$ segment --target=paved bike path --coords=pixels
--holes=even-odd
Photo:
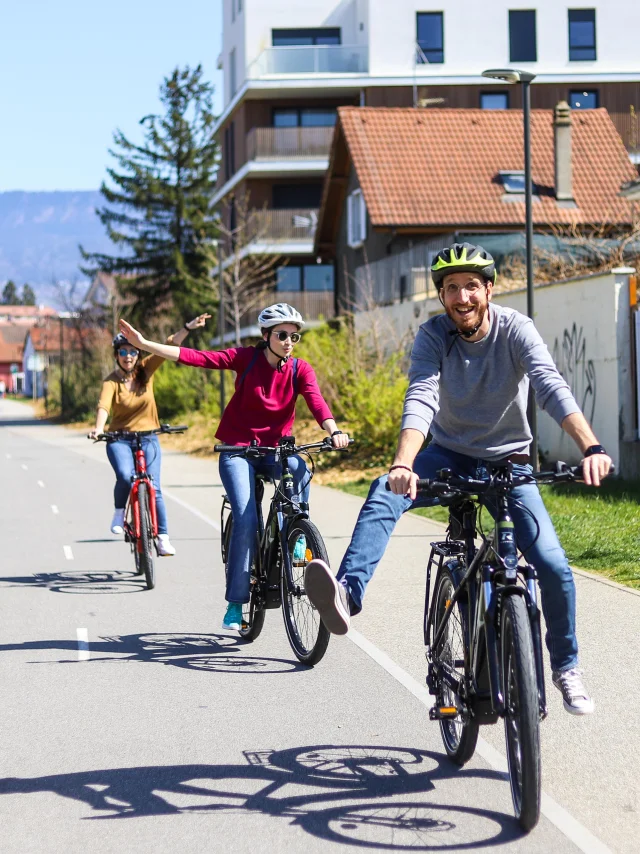
[[[479,755],[462,773],[443,760],[437,725],[427,723],[425,707],[356,645],[334,638],[322,664],[310,672],[295,668],[278,612],[270,613],[262,638],[248,647],[218,629],[222,596],[218,520],[221,489],[215,463],[171,452],[164,441],[164,485],[178,558],[159,563],[159,584],[153,593],[138,594],[124,544],[106,535],[112,474],[104,460],[104,449],[61,427],[15,424],[0,429],[0,473],[14,491],[2,493],[4,528],[11,532],[3,563],[0,665],[3,669],[1,713],[11,737],[0,783],[0,812],[15,840],[14,850],[123,850],[133,832],[141,850],[198,850],[203,836],[215,852],[231,837],[234,848],[277,847],[308,851],[330,842],[339,850],[362,846],[434,848],[469,844],[526,851],[569,851],[577,848],[545,817],[531,837],[514,839],[508,786]],[[546,791],[585,827],[616,851],[635,851],[638,764],[636,710],[637,669],[620,692],[622,651],[627,650],[632,672],[637,665],[635,632],[640,598],[581,576],[578,581],[583,658],[599,712],[585,721],[568,717],[552,694],[550,719],[543,724],[543,784]],[[425,669],[420,636],[424,565],[429,537],[441,527],[406,515],[369,590],[365,610],[355,623],[356,630],[422,685]],[[361,502],[341,493],[314,486],[311,507],[335,565],[344,550]],[[59,846],[33,846],[48,822],[56,824]],[[77,628],[87,628],[90,660],[78,663]],[[101,844],[97,847],[91,817],[111,815],[130,822],[100,822]],[[488,742],[503,751],[501,727],[481,731]],[[190,815],[186,842],[173,815]],[[63,545],[73,548],[73,561],[66,559]]]

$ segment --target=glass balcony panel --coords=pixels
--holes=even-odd
[[[295,46],[266,48],[250,66],[248,76],[253,79],[271,75],[291,75],[320,73],[345,74],[351,73],[356,74],[368,73],[367,47],[359,45],[315,45],[313,46]]]
[[[253,242],[262,243],[313,243],[318,219],[318,209],[288,209],[278,210],[270,209],[256,210],[250,215],[249,233]]]

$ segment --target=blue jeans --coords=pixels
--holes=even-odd
[[[226,493],[230,502],[233,518],[233,525],[227,564],[228,570],[226,590],[226,601],[236,603],[247,603],[250,598],[250,568],[256,551],[258,520],[256,501],[256,475],[259,473],[270,478],[279,478],[281,474],[280,464],[275,464],[273,453],[257,459],[250,459],[230,453],[222,453],[219,460],[219,472]],[[294,479],[295,490],[301,501],[308,502],[310,480],[308,470],[302,456],[292,456],[287,460]]]
[[[116,475],[116,483],[114,489],[114,503],[116,509],[124,509],[126,504],[135,470],[135,440],[131,438],[122,438],[107,443],[107,455]],[[160,483],[161,469],[161,450],[157,435],[151,435],[142,438],[142,446],[146,459],[147,469],[156,491],[156,503],[158,527],[158,534],[167,534],[167,518],[166,509]]]
[[[546,641],[553,670],[565,670],[577,666],[578,647],[575,630],[576,593],[572,573],[536,484],[532,483],[517,487],[510,493],[509,510],[514,523],[517,542],[525,557],[537,569],[543,611],[547,627]],[[361,610],[365,589],[384,553],[397,521],[405,511],[417,507],[438,504],[435,498],[418,498],[414,503],[407,497],[393,494],[385,488],[388,476],[384,475],[372,483],[367,499],[359,515],[350,544],[345,554],[337,576],[348,588],[355,614]],[[453,452],[432,443],[415,458],[414,471],[422,478],[435,478],[437,470],[447,467],[462,476],[480,479],[487,478],[486,462]],[[529,465],[513,465],[514,474],[532,473]],[[532,546],[537,531],[535,521],[540,529],[538,538]],[[517,502],[524,506],[529,512],[517,506]]]

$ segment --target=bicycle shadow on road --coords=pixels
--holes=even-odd
[[[53,662],[49,659],[36,663],[78,664],[84,666],[97,663],[135,662],[160,664],[206,672],[261,674],[275,674],[309,670],[295,659],[254,656],[245,654],[251,646],[235,634],[147,633],[118,636],[103,637],[84,646],[83,651],[88,649],[89,659],[63,659]],[[30,641],[14,644],[0,644],[0,653],[7,652],[35,650],[67,650],[78,653],[78,640],[56,640]]]
[[[33,778],[0,778],[0,794],[54,793],[85,804],[91,811],[82,818],[109,820],[197,813],[256,814],[285,820],[289,825],[301,827],[311,835],[327,841],[383,850],[452,850],[491,849],[523,836],[513,817],[494,810],[450,804],[436,786],[439,781],[481,779],[503,782],[500,773],[482,769],[459,769],[442,756],[432,752],[412,748],[359,745],[315,745],[278,751],[245,751],[242,764],[204,764],[106,769]]]
[[[133,571],[110,570],[89,572],[80,570],[49,573],[36,573],[26,576],[6,576],[0,577],[0,586],[15,587],[22,586],[47,589],[52,592],[70,594],[112,594],[135,593],[146,591],[147,587],[143,576],[137,575]]]

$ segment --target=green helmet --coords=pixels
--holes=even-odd
[[[495,283],[496,277],[495,263],[493,258],[483,247],[464,242],[466,243],[455,243],[451,246],[440,251],[436,256],[431,267],[432,280],[438,290],[442,287],[442,282],[446,275],[461,272],[475,272]]]

